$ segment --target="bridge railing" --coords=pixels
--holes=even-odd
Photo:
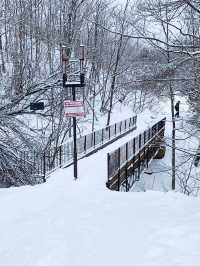
[[[25,160],[25,164],[31,165],[30,170],[31,168],[31,174],[37,176],[45,181],[45,177],[52,172],[58,168],[64,167],[69,165],[73,163],[73,141],[69,141],[55,148],[47,150],[41,154],[33,153],[32,156],[29,156],[29,160]],[[91,153],[93,150],[98,149],[113,140],[120,137],[122,135],[127,133],[132,130],[136,129],[137,116],[135,116],[119,122],[98,130],[86,135],[82,136],[77,139],[77,147],[78,159],[79,159]],[[24,157],[27,158],[26,154]]]
[[[134,175],[133,183],[139,178],[140,174],[145,166],[148,166],[149,161],[153,158],[160,148],[160,143],[164,136],[166,118],[164,118],[146,130],[141,134],[140,134],[114,151],[107,154],[107,166],[108,176],[107,187],[113,190],[119,191],[122,185],[125,185],[127,192],[132,185],[129,181],[129,177]]]

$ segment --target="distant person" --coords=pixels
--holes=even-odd
[[[176,114],[175,112],[175,117],[179,118],[179,113],[180,105],[180,101],[179,101],[175,104],[175,108]]]

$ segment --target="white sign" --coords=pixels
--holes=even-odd
[[[82,101],[75,101],[67,100],[65,101],[64,102],[64,111],[65,117],[83,117],[84,115],[84,106]]]

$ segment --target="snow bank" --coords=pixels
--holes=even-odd
[[[101,168],[98,162],[98,153],[89,159],[83,159],[79,164],[79,174],[80,178],[76,181],[73,180],[72,168],[58,171],[44,184],[33,187],[25,187],[0,190],[1,205],[0,232],[0,261],[2,266],[103,266],[119,266],[124,265],[147,266],[200,265],[200,254],[199,250],[200,242],[200,200],[196,198],[190,198],[178,193],[147,192],[143,193],[119,193],[106,190]],[[93,176],[90,169],[93,164]]]
[[[200,202],[199,198],[187,197],[179,193],[149,192],[121,193],[108,191],[105,185],[107,173],[106,164],[106,154],[126,142],[148,126],[154,123],[155,117],[151,116],[150,112],[146,111],[142,116],[138,115],[138,126],[137,130],[88,158],[79,161],[78,173],[79,177],[78,181],[73,181],[73,167],[57,171],[48,179],[47,183],[33,187],[25,187],[5,189],[0,190],[0,207],[1,211],[0,226],[0,266],[130,266],[189,266],[200,265],[200,254],[199,250],[200,242]]]

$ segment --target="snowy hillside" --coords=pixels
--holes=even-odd
[[[39,186],[5,190],[0,192],[1,202],[0,237],[0,250],[1,266],[66,266],[70,265],[77,266],[111,266],[131,265],[142,266],[179,265],[183,266],[194,265],[199,265],[200,257],[199,249],[200,241],[200,201],[196,198],[189,198],[183,195],[176,193],[149,192],[145,193],[119,193],[106,190],[103,180],[99,180],[99,169],[96,163],[96,175],[88,177],[88,166],[84,159],[80,164],[80,171],[85,174],[76,182],[72,180],[72,171],[61,170],[45,184]]]
[[[106,154],[133,137],[159,118],[146,111],[138,117],[138,126],[137,130],[88,158],[79,161],[79,180],[73,181],[73,167],[57,171],[48,179],[47,183],[33,187],[10,188],[0,191],[1,205],[0,232],[0,261],[2,266],[103,266],[119,266],[123,265],[152,266],[168,265],[173,266],[199,265],[200,259],[199,247],[200,243],[200,202],[198,198],[188,197],[178,193],[148,192],[120,193],[107,190],[105,184],[107,175],[106,168]]]

